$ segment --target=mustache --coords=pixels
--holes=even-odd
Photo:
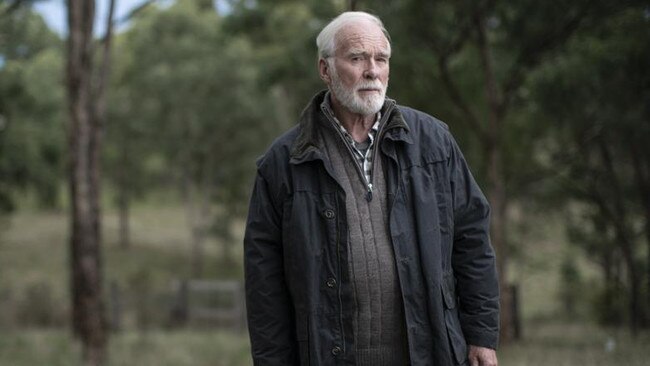
[[[356,89],[382,89],[384,88],[384,84],[380,83],[382,82],[378,80],[363,80],[356,85]]]
[[[381,82],[377,81],[371,82],[373,81],[365,81],[358,84],[355,89],[357,90],[366,89],[374,89],[383,90],[384,86]]]

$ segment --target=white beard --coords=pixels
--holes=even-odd
[[[365,80],[356,85],[352,88],[346,88],[339,77],[336,69],[332,67],[331,79],[332,77],[331,91],[338,101],[351,112],[367,116],[375,114],[380,111],[384,103],[387,86],[382,84],[377,78],[373,81]],[[357,91],[366,88],[373,88],[380,89],[381,93],[371,93],[365,97],[362,97],[357,94]]]

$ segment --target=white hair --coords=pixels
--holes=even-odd
[[[364,21],[368,21],[377,25],[381,30],[388,41],[388,48],[390,53],[390,37],[381,20],[377,17],[371,14],[364,12],[344,12],[335,18],[323,28],[317,37],[316,42],[318,49],[318,53],[319,59],[327,59],[332,56],[333,56],[336,50],[336,36],[341,29],[352,23]]]

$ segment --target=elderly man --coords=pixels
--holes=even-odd
[[[251,201],[244,242],[247,310],[254,365],[335,365],[400,366],[495,365],[498,330],[498,290],[494,255],[488,236],[489,207],[446,125],[427,114],[402,106],[385,97],[389,76],[390,40],[379,18],[363,12],[346,12],[337,17],[324,28],[317,38],[319,75],[329,89],[315,95],[302,114],[297,125],[277,139],[257,163],[257,175]]]

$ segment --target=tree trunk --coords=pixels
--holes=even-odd
[[[506,178],[502,169],[503,137],[508,109],[523,85],[529,72],[541,64],[545,55],[565,43],[576,30],[586,13],[587,6],[570,18],[555,32],[549,33],[532,43],[533,47],[516,56],[514,63],[506,68],[506,74],[497,78],[492,57],[492,47],[489,40],[486,22],[494,10],[497,1],[468,2],[470,3],[449,1],[444,3],[456,9],[456,28],[452,37],[448,37],[448,29],[441,34],[428,37],[425,42],[437,56],[441,81],[453,103],[462,115],[462,121],[477,138],[485,154],[485,166],[487,173],[487,197],[492,208],[491,223],[491,239],[496,252],[500,287],[501,340],[506,343],[513,334],[512,321],[516,314],[512,314],[511,296],[508,290],[508,281],[507,219],[508,196],[506,190]],[[454,82],[450,70],[453,56],[462,52],[474,40],[484,76],[485,100],[487,107],[487,118],[480,118],[483,111],[480,103],[470,103],[464,98],[458,85]],[[425,11],[418,8],[413,8],[417,12]],[[434,17],[439,14],[431,13]]]
[[[646,305],[645,307],[646,311],[650,311],[650,175],[650,170],[647,165],[642,160],[642,149],[639,148],[635,142],[630,142],[630,149],[633,165],[634,173],[636,184],[641,200],[641,205],[645,221],[644,225],[647,249],[646,258]],[[644,318],[646,322],[650,321],[650,314],[645,314]]]
[[[610,323],[610,315],[615,303],[614,290],[617,286],[618,282],[615,271],[615,265],[616,259],[615,247],[611,246],[607,246],[602,252],[601,263],[605,287],[603,302],[606,318],[604,323]],[[597,234],[602,238],[607,238],[607,228],[603,223],[595,222],[595,229]]]
[[[507,203],[504,174],[501,168],[502,158],[502,146],[501,139],[503,119],[503,103],[500,95],[492,60],[491,52],[487,40],[485,16],[478,6],[474,16],[477,34],[477,43],[482,68],[485,80],[485,93],[488,104],[488,118],[487,122],[488,128],[482,140],[485,151],[488,183],[487,195],[492,209],[490,232],[491,232],[491,241],[495,249],[497,257],[497,266],[500,289],[500,338],[503,342],[507,342],[515,337],[514,321],[516,316],[513,312],[511,288],[507,274],[508,252],[506,235]]]
[[[129,203],[128,199],[126,192],[120,192],[119,205],[119,236],[120,248],[126,250],[130,248],[130,238],[129,215]]]
[[[201,208],[198,190],[195,186],[190,175],[189,169],[183,168],[183,196],[186,212],[186,216],[188,227],[190,231],[190,258],[191,274],[193,278],[202,278],[204,265],[203,261],[205,236],[204,223],[205,218],[201,212]]]
[[[81,338],[83,345],[83,359],[85,365],[103,365],[107,340],[102,287],[102,263],[101,256],[99,182],[100,171],[98,158],[100,143],[99,127],[93,119],[92,52],[94,10],[94,1],[68,0],[69,33],[67,73],[67,84],[69,99],[70,124],[69,128],[70,174],[70,187],[72,207],[71,252],[71,274],[73,326],[75,334]]]
[[[627,213],[623,199],[623,195],[614,166],[610,150],[603,138],[599,138],[597,142],[607,175],[608,184],[612,191],[611,195],[599,197],[599,204],[604,211],[609,214],[609,218],[615,227],[616,239],[622,251],[623,257],[627,267],[627,272],[630,289],[629,309],[630,313],[629,324],[631,332],[633,336],[637,335],[641,318],[640,314],[640,279],[635,260],[634,240],[630,237],[631,229],[627,222]],[[607,202],[611,202],[613,206],[611,210],[607,208]]]
[[[118,187],[118,201],[119,223],[119,238],[120,248],[125,249],[125,250],[130,248],[130,238],[129,215],[129,186],[128,171],[129,171],[127,138],[125,135],[122,142],[123,144],[121,154],[121,163],[118,168],[119,170],[118,174],[119,178]]]
[[[501,172],[501,149],[496,144],[488,144],[486,149],[487,163],[487,178],[488,182],[487,195],[491,208],[491,215],[490,230],[491,242],[495,249],[497,262],[497,267],[500,290],[500,338],[504,343],[514,338],[513,319],[515,315],[511,313],[512,305],[512,299],[509,292],[509,286],[507,274],[508,258],[508,249],[506,243],[506,205],[505,186]]]
[[[93,79],[93,26],[95,10],[95,1],[75,0],[68,0],[68,14],[69,36],[67,47],[67,68],[66,81],[70,119],[68,133],[69,155],[69,183],[71,198],[71,230],[70,249],[72,312],[73,333],[82,340],[83,365],[92,366],[103,365],[106,357],[107,329],[103,291],[100,221],[100,156],[102,136],[102,125],[105,107],[104,90],[106,78],[108,74],[107,61],[110,37],[107,38],[104,51],[105,60],[97,85]],[[110,0],[109,23],[111,22],[114,8],[114,0]],[[110,34],[112,27],[106,31]]]

